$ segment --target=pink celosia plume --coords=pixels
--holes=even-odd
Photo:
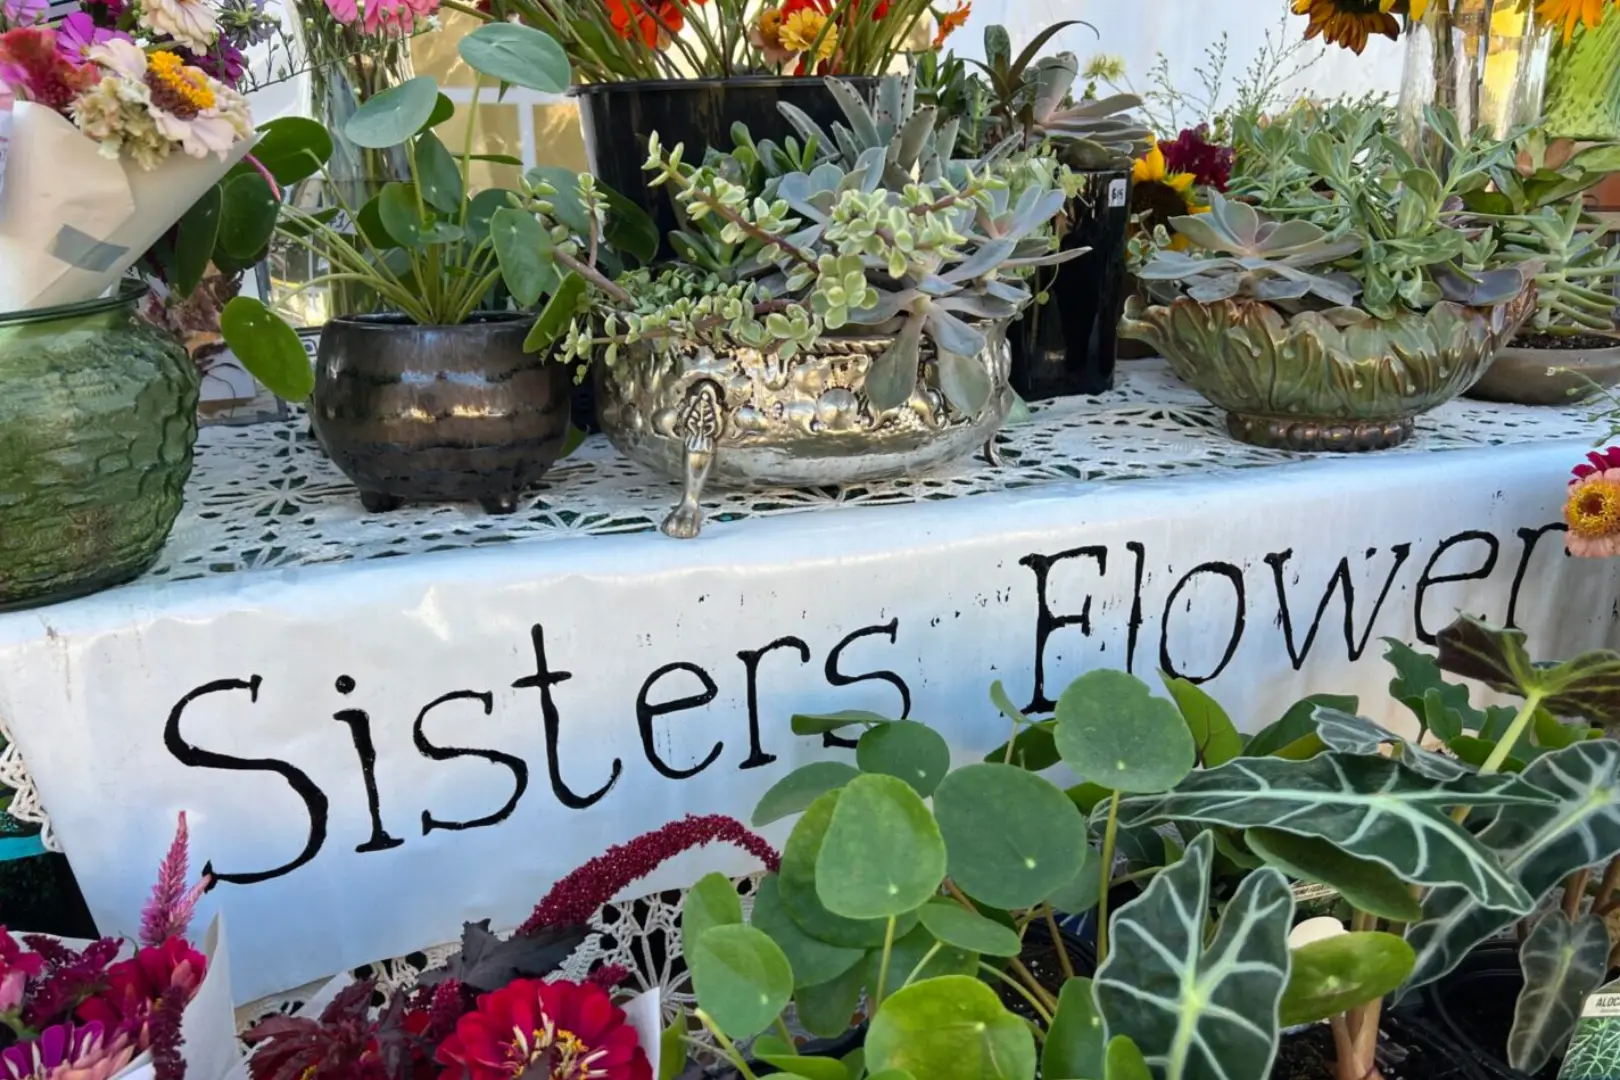
[[[207,877],[188,888],[189,867],[188,848],[189,839],[185,811],[179,814],[176,836],[160,867],[158,879],[142,914],[140,941],[147,947],[161,946],[167,939],[185,936],[197,903],[208,884]]]

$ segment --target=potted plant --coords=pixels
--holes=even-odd
[[[1027,274],[1080,253],[1052,251],[1051,223],[1065,198],[1063,170],[1051,157],[1002,152],[980,161],[954,159],[957,125],[914,103],[912,79],[884,85],[875,113],[851,86],[828,80],[850,123],[829,134],[787,109],[806,139],[800,151],[757,142],[740,130],[736,149],[694,165],[654,136],[647,162],[655,186],[668,186],[694,226],[672,238],[680,258],[655,274],[642,270],[614,281],[560,258],[565,290],[595,288],[560,343],[566,360],[587,360],[602,350],[597,393],[602,430],[629,456],[686,482],[681,503],[662,526],[670,536],[695,537],[702,521],[699,500],[706,482],[779,485],[842,484],[916,472],[987,445],[1011,409],[1005,327],[1030,299]]]
[[[1467,196],[1466,205],[1496,227],[1505,259],[1524,265],[1534,275],[1538,307],[1518,336],[1505,347],[1471,394],[1482,399],[1530,404],[1570,404],[1620,381],[1620,334],[1616,333],[1617,284],[1620,280],[1620,250],[1613,246],[1610,226],[1585,211],[1582,198],[1620,161],[1620,144],[1598,144],[1581,147],[1567,139],[1551,139],[1535,130],[1519,139],[1513,159],[1496,168],[1491,189]]]
[[[621,251],[652,255],[651,225],[632,206],[584,178],[554,169],[528,173],[522,191],[488,190],[473,194],[468,185],[471,140],[454,156],[433,131],[453,111],[430,77],[419,77],[375,96],[351,116],[344,135],[358,147],[402,147],[414,181],[389,183],[363,208],[340,205],[345,217],[287,209],[280,235],[328,263],[331,271],[308,286],[334,281],[356,284],[383,298],[386,312],[333,318],[324,326],[313,374],[294,330],[255,298],[237,297],[223,311],[224,337],[249,370],[284,398],[299,400],[313,393],[311,412],[315,434],[334,462],[357,484],[363,505],[374,513],[394,509],[407,499],[478,500],[489,513],[512,512],[522,491],[541,477],[562,452],[568,435],[571,371],[528,343],[536,324],[571,317],[573,297],[560,292],[559,259],[618,271]],[[567,62],[556,45],[539,30],[503,23],[484,26],[461,40],[460,54],[478,74],[473,104],[488,80],[554,92],[568,84]],[[544,298],[549,306],[538,317],[532,309]]]
[[[490,0],[487,17],[516,19],[547,32],[563,45],[583,83],[577,90],[590,169],[610,187],[623,191],[656,216],[662,235],[678,225],[673,204],[639,182],[650,136],[656,130],[666,146],[685,145],[690,160],[700,163],[706,150],[729,147],[733,126],[741,122],[760,140],[783,141],[793,136],[779,107],[788,104],[824,127],[840,115],[820,76],[841,75],[870,100],[878,82],[922,32],[938,0],[715,0],[701,4],[686,0]],[[941,8],[938,44],[966,19],[968,4],[960,1],[951,11]]]
[[[0,537],[0,609],[72,598],[126,581],[143,571],[157,555],[180,508],[195,441],[197,375],[177,341],[136,317],[146,285],[121,278],[199,200],[219,199],[218,183],[247,152],[254,134],[245,99],[194,63],[218,43],[214,8],[197,5],[197,23],[177,28],[156,8],[130,14],[127,29],[102,28],[86,10],[72,15],[58,28],[42,23],[44,5],[8,5],[0,41],[0,96],[15,99],[0,205],[0,379],[0,498],[12,508]]]
[[[1085,250],[1073,261],[1037,272],[1034,289],[1043,302],[1029,307],[1011,331],[1013,387],[1026,400],[1103,392],[1112,386],[1119,320],[1126,295],[1126,242],[1130,224],[1133,159],[1153,138],[1134,114],[1142,101],[1125,93],[1100,99],[1076,98],[1074,87],[1080,63],[1071,52],[1037,59],[1040,49],[1058,32],[1081,23],[1069,20],[1048,26],[1015,58],[1004,27],[987,27],[981,93],[968,98],[985,102],[980,151],[987,152],[1006,139],[1021,148],[1054,154],[1079,180],[1056,221],[1062,250]]]
[[[1173,218],[1172,228],[1191,245],[1176,251],[1162,229],[1136,271],[1156,302],[1128,301],[1123,331],[1160,351],[1179,376],[1227,412],[1228,430],[1241,441],[1300,450],[1368,450],[1395,445],[1411,437],[1414,417],[1469,389],[1534,308],[1527,270],[1498,252],[1491,231],[1454,205],[1459,196],[1483,189],[1510,147],[1483,137],[1464,139],[1450,115],[1434,111],[1429,120],[1447,146],[1442,163],[1411,155],[1383,131],[1382,113],[1353,108],[1335,115],[1303,114],[1269,137],[1292,142],[1288,157],[1298,166],[1267,214],[1213,192],[1211,214]]]

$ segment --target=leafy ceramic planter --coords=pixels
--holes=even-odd
[[[155,560],[181,508],[184,487],[191,471],[197,427],[198,375],[180,342],[137,318],[136,307],[146,289],[132,286],[113,297],[58,308],[0,314],[0,521],[0,610],[57,602],[117,585],[140,574]]]
[[[1316,311],[1288,317],[1266,303],[1235,299],[1206,304],[1181,297],[1169,305],[1146,306],[1136,297],[1128,302],[1121,332],[1156,348],[1180,377],[1228,414],[1228,429],[1236,439],[1257,445],[1307,451],[1362,451],[1396,446],[1411,437],[1414,418],[1462,394],[1484,374],[1501,344],[1510,339],[1534,308],[1533,293],[1527,291],[1509,303],[1482,310],[1443,301],[1427,311],[1384,321],[1365,317],[1349,323]]]

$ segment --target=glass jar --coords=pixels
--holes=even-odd
[[[1481,129],[1500,139],[1516,126],[1537,121],[1548,50],[1546,35],[1537,33],[1533,5],[1521,5],[1515,0],[1435,0],[1425,17],[1408,31],[1399,106],[1403,142],[1414,148],[1425,130],[1424,111],[1432,105],[1453,111],[1464,134]]]
[[[179,512],[193,460],[198,390],[197,370],[179,341],[137,318],[136,306],[147,290],[130,284],[115,296],[62,307],[0,314],[0,611],[66,600],[118,584],[139,575],[155,560]]]

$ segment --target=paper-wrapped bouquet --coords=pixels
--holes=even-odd
[[[256,13],[227,26],[211,0],[146,0],[140,4],[88,3],[57,26],[45,23],[43,0],[3,0],[0,13],[0,312],[78,303],[104,293],[244,158],[253,144],[254,131],[246,100],[233,86],[243,71],[238,47],[266,29]]]

